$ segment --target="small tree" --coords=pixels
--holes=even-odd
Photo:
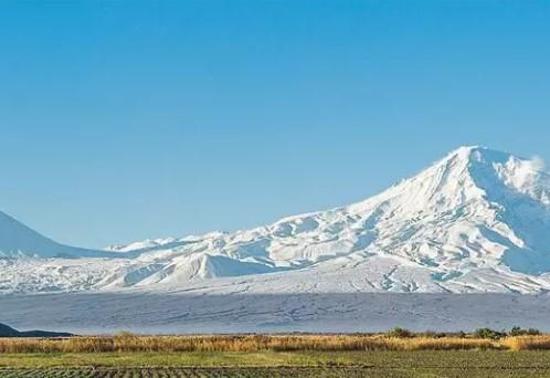
[[[498,339],[507,335],[506,334],[505,332],[501,332],[487,328],[479,328],[474,332],[474,336],[478,338],[487,339]]]
[[[511,328],[510,332],[508,332],[509,337],[510,336],[518,336],[531,335],[531,336],[535,335],[539,335],[542,333],[538,330],[533,328],[526,329],[522,329],[521,327],[516,326]]]
[[[527,330],[527,334],[530,335],[540,335],[541,333],[538,329],[530,328]]]
[[[395,327],[387,333],[387,336],[391,337],[406,338],[414,337],[414,334],[410,331],[406,329],[398,327]]]
[[[525,334],[525,331],[520,328],[522,327],[515,326],[514,327],[513,326],[508,334],[510,336],[520,336]]]

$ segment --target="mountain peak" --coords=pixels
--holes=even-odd
[[[449,153],[442,159],[438,162],[444,162],[450,160],[458,160],[466,162],[490,163],[507,161],[511,158],[521,160],[526,160],[506,152],[479,145],[468,145],[459,147]]]
[[[428,183],[433,180],[437,181],[436,190],[442,194],[451,189],[449,185],[453,186],[452,191],[459,191],[463,193],[468,187],[482,190],[486,195],[495,194],[495,191],[512,191],[519,195],[526,195],[545,204],[550,204],[550,177],[544,169],[544,162],[539,158],[528,159],[482,146],[463,146],[454,150],[425,170],[408,181]]]
[[[482,150],[489,150],[486,147],[478,145],[465,145],[457,148],[452,151],[447,155],[449,156],[453,156],[468,157],[472,152]]]

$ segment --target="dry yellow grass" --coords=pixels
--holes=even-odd
[[[216,352],[246,352],[271,350],[276,351],[296,351],[300,350],[333,351],[388,350],[394,351],[421,350],[453,350],[476,349],[516,349],[511,346],[512,338],[507,339],[503,342],[486,339],[451,337],[433,338],[420,336],[409,338],[389,337],[382,335],[300,335],[278,336],[256,335],[230,336],[135,336],[130,334],[111,337],[77,337],[61,339],[18,339],[14,338],[0,339],[0,353],[36,353],[69,352],[75,353],[90,352],[188,352],[195,351]],[[547,342],[550,346],[550,337],[546,337]]]
[[[402,351],[408,350],[412,351],[417,350],[456,350],[479,349],[502,349],[503,347],[496,341],[488,339],[462,338],[454,337],[433,338],[425,337],[416,337],[412,338],[382,338],[385,348],[379,348],[384,349]]]
[[[523,336],[509,337],[502,340],[500,343],[508,349],[517,351],[520,350],[546,350],[550,349],[550,335],[540,335],[536,336]]]

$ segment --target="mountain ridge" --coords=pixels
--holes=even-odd
[[[262,292],[271,289],[292,292],[388,291],[405,292],[511,292],[530,293],[550,290],[550,178],[539,159],[525,159],[481,146],[459,147],[419,173],[370,198],[347,206],[283,218],[269,225],[228,233],[216,232],[192,237],[160,239],[112,247],[109,251],[73,252],[70,260],[53,253],[36,254],[35,258],[18,258],[12,253],[11,258],[0,262],[0,270],[5,278],[0,278],[0,292],[108,290],[203,290],[215,292],[229,288],[251,292]]]
[[[11,338],[18,337],[16,338],[31,337],[49,338],[66,337],[70,337],[75,336],[71,333],[59,332],[43,331],[39,330],[23,331],[19,331],[7,325],[0,323],[0,337],[7,337]]]

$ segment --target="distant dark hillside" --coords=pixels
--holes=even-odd
[[[0,323],[0,337],[69,337],[74,335],[68,333],[64,333],[52,332],[36,330],[20,332],[15,329],[8,326]]]

